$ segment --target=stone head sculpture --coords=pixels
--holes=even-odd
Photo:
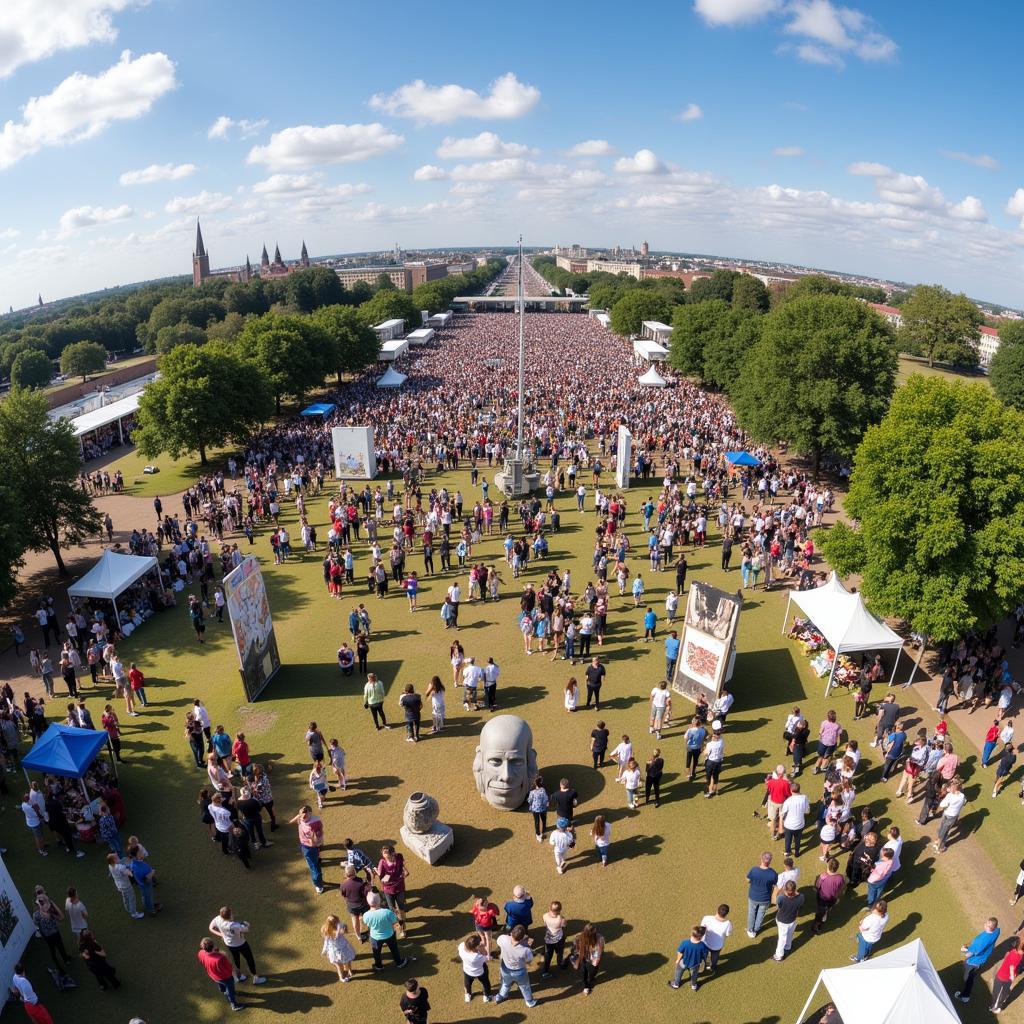
[[[514,810],[523,804],[537,770],[537,757],[533,745],[532,732],[525,720],[513,715],[500,715],[489,719],[481,731],[473,766],[478,791],[489,804],[499,810]]]

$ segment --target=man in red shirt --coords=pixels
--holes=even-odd
[[[1021,939],[1015,935],[1010,941],[1010,946],[996,972],[993,985],[993,1004],[990,1010],[996,1014],[1001,1013],[1009,996],[1011,988],[1017,976],[1020,964],[1024,956],[1021,950]]]
[[[203,967],[210,978],[225,995],[234,1011],[244,1009],[243,1005],[237,1002],[235,992],[234,972],[231,962],[225,954],[216,947],[212,939],[204,937],[201,941],[197,957]]]
[[[128,677],[130,686],[133,694],[140,702],[144,707],[148,706],[145,688],[145,678],[142,672],[138,669],[136,664],[132,662]]]
[[[774,839],[780,839],[784,836],[781,822],[781,809],[784,802],[792,793],[791,785],[785,774],[785,766],[780,764],[775,767],[774,773],[768,777],[765,784],[767,795],[767,809],[770,833]]]
[[[238,766],[239,770],[243,777],[247,778],[251,775],[252,769],[249,753],[249,748],[244,733],[238,732],[232,747],[232,755],[235,762]]]

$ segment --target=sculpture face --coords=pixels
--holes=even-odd
[[[532,732],[525,720],[513,715],[501,715],[490,719],[481,731],[473,767],[478,791],[493,807],[502,810],[514,810],[523,804],[537,769],[537,758],[532,742]]]

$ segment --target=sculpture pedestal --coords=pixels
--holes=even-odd
[[[403,842],[410,851],[431,865],[435,864],[441,857],[451,849],[454,843],[454,834],[451,828],[436,821],[426,833],[415,833],[405,826],[400,827],[400,835]]]
[[[505,460],[503,469],[494,475],[495,485],[508,497],[514,497],[523,496],[531,493],[540,486],[540,474],[534,468],[532,464],[519,459],[512,458]]]

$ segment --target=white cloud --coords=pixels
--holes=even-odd
[[[141,0],[16,0],[4,0],[0,7],[0,79],[7,77],[22,65],[41,60],[61,51],[85,46],[94,42],[112,42],[118,35],[109,16],[135,4]]]
[[[959,203],[950,207],[950,215],[956,218],[969,221],[982,222],[987,221],[987,214],[980,200],[974,196],[968,195]]]
[[[514,73],[509,72],[492,82],[488,93],[484,96],[474,90],[454,84],[432,86],[419,79],[404,85],[388,95],[377,94],[370,98],[369,105],[394,116],[406,117],[429,123],[446,123],[462,118],[491,119],[511,119],[523,116],[535,107],[540,98],[540,92],[536,87],[519,82]]]
[[[177,180],[191,176],[197,169],[196,165],[189,163],[175,165],[171,163],[164,164],[152,164],[145,168],[138,170],[124,172],[119,179],[120,184],[130,186]]]
[[[442,180],[448,178],[448,172],[439,166],[427,164],[417,168],[413,175],[414,181],[424,182]]]
[[[240,138],[246,138],[254,136],[264,129],[269,123],[267,119],[250,120],[246,119],[235,120],[225,115],[220,115],[212,124],[207,132],[208,139],[226,140],[233,137]]]
[[[67,210],[60,218],[60,228],[58,237],[63,238],[81,229],[114,222],[130,218],[134,212],[130,206],[124,204],[114,208],[106,208],[95,206],[84,206]]]
[[[703,112],[700,106],[694,102],[690,102],[677,116],[676,119],[683,122],[688,122],[697,120],[703,118]]]
[[[940,150],[941,155],[949,159],[961,162],[988,170],[995,170],[999,168],[999,162],[993,157],[987,154],[979,154],[975,155],[964,152],[956,151]]]
[[[246,159],[250,164],[262,163],[274,170],[300,169],[320,164],[360,161],[381,155],[401,145],[404,141],[403,137],[390,131],[379,123],[346,125],[334,124],[321,127],[304,125],[288,128],[273,134],[268,144],[253,147]]]
[[[804,43],[796,47],[795,51],[798,57],[806,63],[842,68],[846,65],[841,56],[836,53],[816,44]]]
[[[1016,218],[1020,218],[1020,226],[1022,231],[1024,231],[1024,188],[1017,188],[1015,192],[1008,201],[1005,208],[1005,213],[1010,216]]]
[[[18,237],[20,234],[20,230],[13,228],[7,228],[3,229],[0,229],[0,239],[12,239]]]
[[[575,145],[569,150],[567,155],[574,157],[591,157],[610,156],[615,154],[616,150],[608,141],[601,139],[587,140]]]
[[[372,188],[366,183],[350,184],[345,183],[333,186],[325,186],[308,193],[300,194],[298,203],[295,208],[300,213],[306,213],[331,209],[345,205],[352,197],[370,192]]]
[[[640,175],[663,174],[667,169],[650,149],[643,148],[637,151],[633,157],[623,157],[617,160],[614,166],[617,174]]]
[[[781,146],[773,149],[773,155],[778,157],[791,158],[801,157],[805,155],[805,150],[799,146]]]
[[[273,195],[292,194],[311,191],[321,185],[320,177],[315,175],[275,174],[262,181],[252,185],[252,191],[257,194],[266,195]]]
[[[487,182],[520,180],[540,175],[550,169],[541,169],[538,164],[519,158],[506,158],[498,160],[479,162],[467,165],[461,164],[452,169],[449,176],[455,181],[482,181]]]
[[[166,212],[172,214],[189,214],[193,215],[220,211],[232,205],[233,199],[226,194],[204,190],[197,194],[190,196],[178,196],[169,201],[165,207]]]
[[[476,160],[509,156],[522,156],[537,152],[524,144],[503,142],[497,134],[485,131],[474,137],[464,138],[446,137],[436,150],[436,155],[442,159],[467,159]]]
[[[847,171],[852,175],[858,176],[877,177],[887,176],[892,174],[891,169],[885,165],[874,162],[857,162],[847,166]]]
[[[6,168],[47,146],[66,145],[96,136],[113,121],[137,118],[148,112],[156,100],[176,86],[175,65],[165,54],[157,52],[134,57],[126,49],[117,63],[95,77],[76,73],[63,80],[50,94],[31,98],[24,107],[21,121],[8,120],[0,133],[0,169]]]
[[[695,0],[694,9],[707,23],[714,26],[725,25],[736,25],[757,20],[780,9],[780,0]]]
[[[877,191],[880,198],[885,201],[896,205],[939,210],[946,210],[948,205],[940,190],[929,184],[921,175],[910,175],[895,171],[885,165],[868,162],[849,164],[848,172],[857,176],[866,176],[874,178]]]

